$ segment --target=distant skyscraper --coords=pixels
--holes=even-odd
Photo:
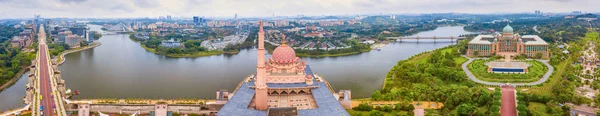
[[[234,20],[237,20],[238,16],[237,12],[234,16]]]
[[[539,10],[535,10],[535,15],[542,15],[542,12]]]
[[[72,33],[73,34],[77,35],[78,36],[82,36],[84,39],[87,35],[87,28],[84,26],[76,26],[72,27],[69,27],[69,29]]]
[[[193,21],[196,25],[199,21],[199,16],[193,16]]]
[[[165,20],[172,20],[172,19],[171,15],[167,15],[167,19]]]

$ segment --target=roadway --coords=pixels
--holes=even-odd
[[[484,58],[471,58],[464,56],[462,56],[469,59],[468,61],[462,64],[462,68],[470,80],[474,81],[474,82],[486,85],[490,85],[497,86],[502,85],[507,83],[497,82],[490,82],[477,79],[468,68],[468,64],[470,64],[473,60],[478,59],[486,59]],[[554,70],[554,67],[549,64],[548,65],[548,60],[537,60],[543,63],[544,65],[548,67],[548,71],[544,74],[540,80],[534,82],[524,83],[511,83],[511,85],[520,86],[529,86],[538,85],[545,82],[551,75]]]
[[[49,59],[50,59],[48,51],[48,47],[46,43],[46,35],[45,30],[42,24],[39,29],[38,38],[39,45],[38,48],[39,50],[37,56],[38,64],[37,68],[38,68],[37,74],[39,83],[38,93],[35,96],[36,100],[41,100],[37,106],[33,106],[34,112],[39,112],[39,111],[40,105],[43,109],[43,116],[54,116],[54,110],[57,110],[58,115],[66,115],[63,108],[58,108],[63,106],[61,100],[62,102],[61,96],[56,92],[56,83],[52,77],[53,72],[52,65]],[[57,108],[53,108],[54,105]]]
[[[52,89],[52,85],[50,81],[50,74],[49,70],[50,66],[48,62],[47,55],[48,55],[47,51],[46,38],[46,34],[43,26],[40,26],[39,35],[38,33],[39,43],[39,54],[37,55],[39,58],[40,66],[39,70],[40,82],[40,92],[42,96],[42,99],[41,106],[43,106],[43,115],[47,116],[51,116],[53,114],[52,103],[54,102],[52,98],[51,97]]]

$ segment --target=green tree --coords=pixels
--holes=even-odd
[[[462,104],[460,104],[456,109],[456,111],[459,115],[464,116],[469,116],[473,115],[476,111],[477,107],[470,104],[464,103]]]
[[[373,107],[370,105],[366,103],[362,103],[360,104],[356,107],[352,108],[353,110],[360,111],[369,111],[373,110]]]
[[[374,92],[373,93],[371,97],[373,100],[377,101],[381,99],[382,99],[382,95],[380,91],[378,90],[377,90]]]
[[[383,107],[382,110],[382,111],[387,112],[391,112],[393,109],[391,106],[387,105]]]
[[[384,113],[381,112],[377,110],[373,110],[369,112],[369,116],[384,116]]]

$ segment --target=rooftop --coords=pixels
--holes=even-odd
[[[548,45],[547,42],[546,43],[543,39],[536,35],[524,35],[520,37],[525,41],[523,41],[525,44],[526,45]],[[524,40],[527,39],[533,39],[533,41],[526,41]]]
[[[298,114],[302,116],[313,116],[317,115],[332,116],[350,116],[333,95],[333,94],[328,88],[325,82],[319,82],[315,81],[313,85],[317,87],[312,89],[311,88],[312,94],[318,107],[314,109],[298,110]],[[254,82],[253,80],[249,82],[243,82],[242,84],[227,103],[218,111],[217,115],[221,115],[250,116],[266,116],[268,112],[254,109],[249,109],[248,107],[253,98],[254,98],[255,90],[249,87],[254,86]],[[293,83],[289,84],[268,84],[269,87],[279,88],[286,87],[299,87],[306,86],[306,84]],[[307,75],[312,75],[313,79],[315,77],[310,68],[307,64],[305,71]]]
[[[468,43],[471,44],[492,44],[493,39],[494,39],[496,38],[492,35],[479,35],[477,36]]]
[[[524,44],[527,45],[548,45],[548,43],[538,36],[536,35],[525,35],[521,36],[521,40],[522,39]],[[477,36],[468,43],[470,44],[492,44],[492,43],[496,37],[492,35],[479,35]]]
[[[298,109],[295,107],[285,107],[283,108],[269,108],[268,111],[268,116],[298,116]]]

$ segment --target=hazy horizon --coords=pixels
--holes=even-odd
[[[306,15],[307,16],[322,16],[359,15],[368,14],[372,15],[383,14],[420,14],[443,13],[487,14],[531,13],[538,9],[543,12],[564,13],[574,11],[578,11],[594,13],[600,12],[600,9],[596,8],[600,3],[600,1],[594,0],[508,0],[497,1],[477,0],[421,0],[417,1],[409,0],[314,0],[292,1],[266,0],[179,0],[175,1],[163,0],[0,0],[0,19],[12,19],[31,18],[35,14],[39,14],[43,17],[58,18],[140,18],[147,17],[154,18],[162,16],[170,15],[174,17],[182,17],[201,16],[209,18],[229,18],[237,14],[240,18],[257,17],[288,16]]]

